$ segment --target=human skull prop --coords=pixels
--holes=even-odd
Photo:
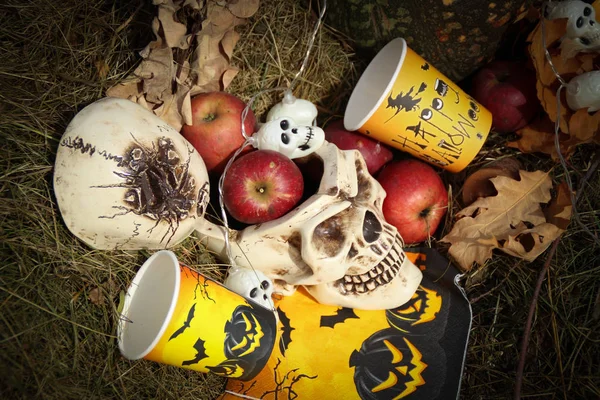
[[[273,150],[281,153],[291,159],[307,156],[317,150],[323,143],[325,139],[325,135],[323,130],[316,126],[302,125],[298,125],[292,117],[281,117],[264,123],[255,134],[251,138],[253,146],[261,150]]]
[[[561,44],[561,49],[564,57],[569,58],[582,51],[592,52],[600,49],[600,26],[597,22],[595,9],[591,5],[579,0],[567,0],[565,1],[558,1],[546,2],[543,7],[543,16],[547,19],[551,20],[568,18],[566,33]]]
[[[246,298],[255,302],[268,309],[273,309],[273,303],[271,297],[273,293],[273,285],[270,279],[260,271],[247,268],[230,267],[229,273],[224,282],[225,286],[236,293]]]
[[[208,174],[203,160],[191,145],[179,133],[150,111],[128,100],[116,98],[104,98],[87,106],[76,115],[68,126],[59,143],[54,172],[54,188],[59,208],[67,227],[72,233],[91,247],[104,250],[121,249],[159,249],[174,245],[188,237],[195,228],[197,221],[203,219],[209,196]]]
[[[589,113],[600,110],[600,71],[590,71],[574,77],[568,82],[566,90],[566,99],[569,106],[574,112],[585,107]]]
[[[231,251],[235,263],[240,266],[252,266],[273,280],[277,290],[289,295],[291,286],[304,285],[310,294],[320,303],[360,309],[384,309],[393,308],[403,304],[411,298],[421,281],[422,273],[406,256],[402,248],[403,242],[395,227],[385,221],[382,210],[385,192],[379,183],[368,173],[365,161],[357,150],[341,151],[333,144],[326,142],[313,154],[323,161],[324,172],[317,192],[295,209],[278,219],[230,233]],[[224,242],[225,228],[208,223],[198,229],[209,249],[224,257],[226,253]]]

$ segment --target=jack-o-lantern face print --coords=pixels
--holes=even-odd
[[[442,297],[435,290],[429,289],[423,286],[420,286],[410,300],[402,306],[394,309],[386,310],[386,317],[390,326],[407,333],[424,333],[424,329],[427,329],[427,323],[435,320],[442,307]]]
[[[271,339],[270,325],[260,322],[260,315],[254,312],[250,306],[238,306],[234,311],[231,320],[226,323],[225,330],[227,332],[225,340],[225,353],[228,358],[243,358],[248,355],[253,354],[253,358],[260,359],[269,354],[271,349],[269,345],[267,338]]]
[[[399,399],[416,391],[418,387],[426,384],[422,374],[428,366],[423,360],[423,356],[410,337],[404,336],[396,329],[388,328],[377,332],[368,338],[362,345],[360,350],[353,352],[350,358],[350,366],[355,367],[354,380],[358,394],[363,399]]]

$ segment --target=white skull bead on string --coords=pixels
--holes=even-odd
[[[271,297],[273,293],[273,285],[270,279],[260,271],[247,268],[230,267],[227,277],[224,282],[225,286],[236,293],[268,309],[273,309],[273,303]]]
[[[292,159],[306,156],[317,150],[323,143],[325,139],[324,131],[315,125],[318,112],[316,106],[307,100],[295,98],[290,90],[286,90],[282,101],[273,106],[267,116],[267,122],[263,124],[250,140],[254,147],[263,150],[272,150],[277,151]]]
[[[576,76],[571,79],[566,88],[566,98],[568,106],[574,111],[581,109],[587,109],[587,111],[591,113],[600,110],[600,71],[592,71]]]
[[[298,125],[294,119],[290,117],[279,117],[262,125],[258,131],[252,137],[252,142],[253,146],[261,150],[272,150],[277,151],[292,159],[303,157],[312,153],[322,145],[325,139],[325,135],[323,130],[316,126],[302,125]]]
[[[549,1],[543,4],[543,17],[549,20],[562,19],[568,19],[566,33],[561,42],[561,54],[564,59],[572,58],[576,54],[580,52],[591,52],[600,50],[600,26],[596,20],[596,14],[595,10],[591,5],[579,0],[567,0],[563,1]]]

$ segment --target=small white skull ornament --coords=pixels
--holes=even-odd
[[[403,304],[411,298],[421,281],[422,273],[406,256],[402,249],[403,242],[396,229],[384,220],[382,208],[385,192],[379,183],[368,173],[365,161],[357,150],[343,151],[326,141],[314,154],[323,161],[324,171],[318,191],[297,208],[278,219],[233,232],[230,237],[234,262],[240,266],[252,266],[273,280],[277,291],[283,289],[283,294],[290,294],[289,287],[303,285],[319,303],[361,309],[384,309],[393,308]],[[208,248],[225,258],[226,253],[224,245],[224,228],[207,223],[199,231]]]
[[[566,99],[570,109],[575,111],[586,107],[588,112],[594,112],[600,110],[600,71],[591,71],[574,77],[567,85],[566,94]]]
[[[317,126],[299,125],[291,117],[281,117],[264,123],[255,134],[251,138],[253,146],[262,150],[272,150],[277,151],[292,159],[306,156],[317,150],[323,143],[325,139],[325,135],[323,130]]]
[[[223,285],[238,294],[259,304],[268,309],[273,309],[273,303],[271,297],[273,293],[273,285],[270,279],[258,270],[253,270],[249,268],[230,267],[229,273]]]
[[[561,43],[561,52],[564,59],[573,57],[576,53],[584,51],[590,52],[600,49],[600,26],[596,20],[596,14],[595,10],[591,5],[579,0],[567,0],[563,1],[556,1],[546,2],[543,7],[543,15],[547,20],[562,19],[568,19],[565,37]]]
[[[273,106],[269,111],[267,115],[267,122],[284,117],[288,117],[294,120],[297,124],[310,126],[315,124],[316,119],[318,115],[318,111],[315,105],[311,102],[307,100],[295,98],[290,90],[287,90],[284,95],[282,101]]]
[[[209,187],[207,171],[202,159],[192,146],[174,129],[148,110],[128,100],[116,98],[104,98],[89,105],[79,112],[71,121],[61,139],[57,153],[54,172],[54,187],[60,211],[67,226],[72,233],[91,247],[104,250],[119,249],[159,249],[174,245],[188,237],[194,229],[198,220],[202,220],[208,202]]]

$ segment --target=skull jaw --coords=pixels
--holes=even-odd
[[[422,271],[406,258],[397,275],[390,282],[365,293],[344,293],[343,286],[335,282],[325,284],[310,286],[304,286],[307,290],[319,303],[357,309],[370,310],[376,310],[396,308],[404,304],[409,301],[416,291],[422,280]]]

